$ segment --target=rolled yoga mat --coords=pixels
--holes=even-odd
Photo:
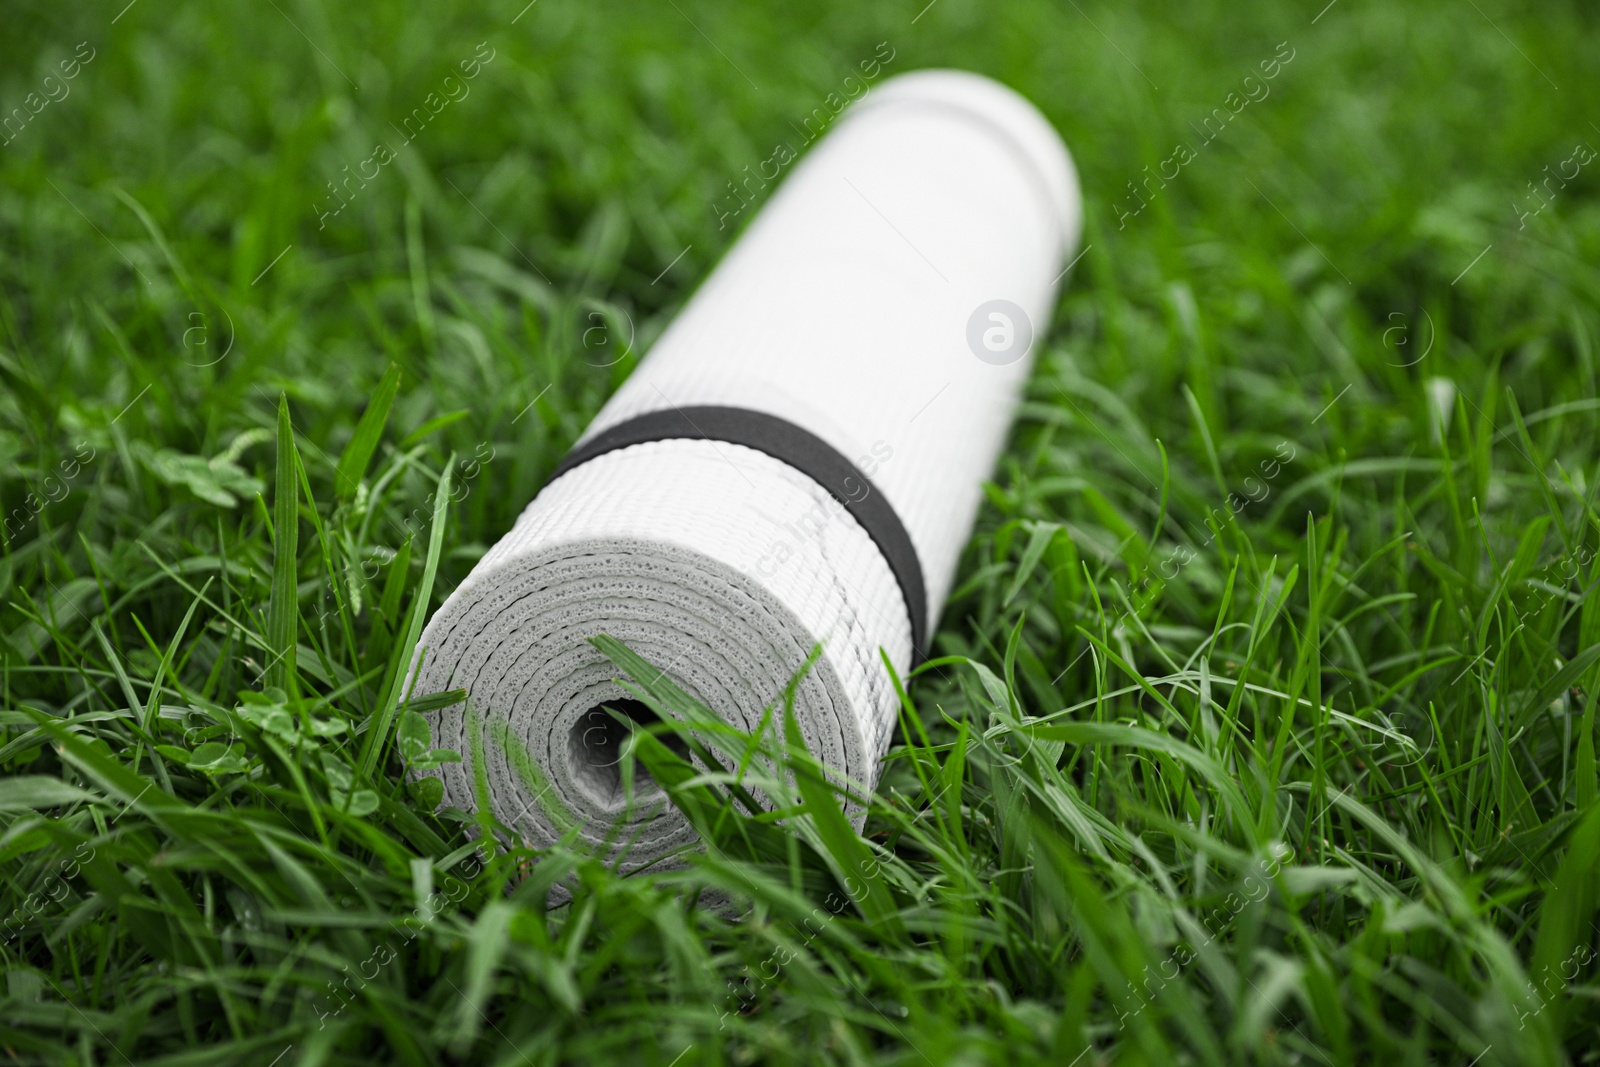
[[[631,807],[622,788],[613,718],[598,708],[630,700],[616,669],[587,639],[605,633],[621,640],[713,712],[753,731],[819,642],[824,652],[798,685],[795,710],[808,749],[856,787],[874,788],[898,712],[880,648],[902,675],[925,651],[1028,374],[1034,330],[1047,326],[1063,266],[1078,242],[1081,208],[1073,163],[1055,131],[1025,99],[975,74],[931,70],[894,78],[860,98],[799,162],[519,518],[433,616],[416,649],[413,695],[464,688],[483,725],[487,779],[496,817],[537,848],[559,836],[546,808],[557,804],[586,842],[629,841],[629,868],[696,839],[688,822],[636,777]],[[430,715],[436,745],[469,752],[464,704]],[[536,763],[547,784],[538,797],[493,736],[502,723]],[[448,805],[474,809],[470,761],[439,768]],[[753,197],[767,177],[747,167],[739,195]],[[729,195],[716,211],[725,218],[739,203]]]

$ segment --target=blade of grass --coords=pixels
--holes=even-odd
[[[441,554],[450,493],[451,475],[456,463],[453,452],[441,473],[435,494],[428,548],[421,581],[414,594],[408,622],[395,649],[388,679],[365,736],[358,765],[361,778],[369,780],[387,746],[394,719],[405,688],[413,670],[420,669],[417,646],[423,627]]]
[[[264,673],[265,685],[289,691],[295,679],[295,656],[299,619],[297,577],[298,549],[298,459],[286,394],[280,394],[277,424],[277,456],[275,486],[274,556],[267,626],[267,653],[271,658]]]

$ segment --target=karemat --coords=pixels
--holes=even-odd
[[[496,817],[535,847],[554,842],[553,804],[595,844],[621,828],[641,862],[694,839],[688,822],[638,784],[627,806],[618,765],[617,721],[600,707],[632,708],[615,667],[588,640],[609,633],[729,723],[752,731],[819,642],[824,652],[798,686],[795,709],[808,748],[849,781],[871,789],[896,721],[896,698],[879,649],[902,674],[925,652],[1028,373],[1036,332],[1047,325],[1060,279],[1078,241],[1081,211],[1076,176],[1065,148],[1047,121],[1017,93],[976,75],[932,70],[893,78],[856,101],[786,176],[742,170],[737,195],[755,199],[769,180],[781,184],[505,537],[489,551],[430,620],[416,651],[413,695],[465,688],[487,739],[509,731],[545,779],[540,797],[502,744],[487,744],[485,771]],[[431,715],[436,745],[468,752],[466,705]],[[445,803],[472,809],[471,766],[444,765]]]

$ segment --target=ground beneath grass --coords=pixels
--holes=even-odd
[[[1475,0],[1149,3],[635,4],[513,0],[460,9],[292,0],[230,6],[117,1],[89,6],[12,5],[0,38],[0,728],[0,1062],[102,1064],[1338,1063],[1551,1064],[1599,1059],[1595,703],[1600,687],[1597,337],[1600,333],[1600,20],[1592,6]],[[982,70],[1036,99],[1075,150],[1086,194],[1086,239],[927,667],[915,678],[865,838],[840,832],[835,799],[802,773],[781,822],[743,812],[718,788],[678,791],[708,838],[707,852],[659,886],[572,851],[477,850],[478,824],[405,785],[405,762],[427,758],[393,684],[406,629],[460,582],[753,213],[732,190],[784,145],[797,152],[849,97],[895,73],[934,64]],[[545,890],[570,876],[577,895],[549,908]],[[733,898],[747,915],[689,903]]]

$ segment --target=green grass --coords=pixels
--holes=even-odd
[[[1600,146],[1599,22],[1592,6],[1472,0],[1297,2],[716,5],[507,0],[469,10],[294,0],[245,4],[12,5],[0,43],[0,118],[26,109],[0,146],[0,917],[0,1063],[527,1063],[1562,1063],[1600,1060],[1595,918],[1600,882],[1594,713],[1600,686],[1599,510],[1600,161],[1574,168],[1574,145]],[[728,182],[774,153],[883,42],[894,54],[883,73],[952,64],[995,75],[1035,99],[1074,148],[1086,194],[1086,252],[1062,301],[927,668],[908,681],[902,723],[863,838],[850,831],[826,782],[785,741],[782,705],[760,745],[799,774],[761,777],[783,820],[742,809],[735,782],[688,780],[664,743],[639,750],[707,838],[707,851],[657,885],[573,850],[476,852],[482,817],[440,812],[404,784],[404,759],[428,758],[395,676],[410,633],[496,539],[750,215],[718,228]],[[347,167],[378,173],[319,224]],[[546,910],[546,889],[568,875],[582,882],[572,902]],[[655,685],[642,698],[687,715],[682,695]],[[1270,91],[1224,123],[1231,93]],[[73,80],[45,82],[83,41]],[[651,675],[610,645],[621,677]]]

